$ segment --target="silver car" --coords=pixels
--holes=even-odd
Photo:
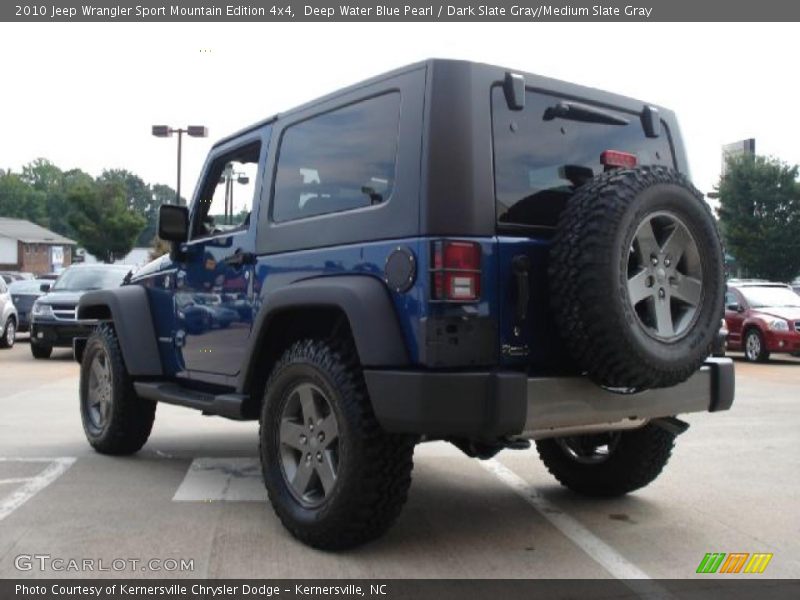
[[[0,348],[9,348],[13,346],[16,335],[18,320],[18,316],[17,311],[12,301],[8,287],[4,279],[0,278]]]

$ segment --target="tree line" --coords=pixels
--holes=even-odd
[[[62,170],[50,161],[40,158],[24,166],[20,172],[0,169],[0,216],[28,220],[74,240],[99,260],[111,262],[128,254],[133,247],[154,245],[157,231],[158,210],[161,204],[175,202],[176,194],[172,187],[161,184],[149,184],[133,173],[124,169],[106,169],[96,178],[79,169]]]
[[[777,281],[789,282],[800,275],[800,185],[797,165],[792,166],[776,158],[743,154],[728,158],[725,171],[717,188],[720,204],[718,210],[720,226],[727,252],[733,256],[737,265],[747,276]]]
[[[79,169],[62,170],[46,159],[37,159],[23,167],[20,173],[0,169],[0,216],[26,219],[74,240],[98,259],[110,262],[126,255],[134,246],[156,246],[158,210],[161,204],[174,202],[176,193],[169,185],[145,183],[140,177],[124,169],[107,169],[95,178]],[[738,267],[749,276],[788,282],[800,275],[800,185],[797,168],[773,157],[740,155],[729,158],[716,190],[719,198],[719,222],[727,252],[733,256]]]

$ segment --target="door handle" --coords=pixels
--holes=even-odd
[[[515,275],[517,292],[516,315],[517,322],[522,322],[526,320],[528,304],[530,299],[529,280],[529,273],[531,265],[530,257],[524,255],[518,255],[513,257],[512,262],[513,271]]]
[[[223,259],[223,263],[228,266],[239,268],[245,265],[253,264],[256,262],[254,253],[237,250],[235,253]]]

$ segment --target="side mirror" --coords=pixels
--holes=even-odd
[[[164,241],[177,242],[183,242],[188,239],[189,217],[188,209],[184,206],[166,204],[161,206],[159,210],[158,231],[158,237]]]
[[[46,293],[50,291],[51,285],[50,283],[43,283],[41,284],[40,285],[40,291]]]
[[[737,303],[731,303],[726,306],[727,310],[739,313],[744,311],[741,305]]]

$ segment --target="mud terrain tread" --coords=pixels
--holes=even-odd
[[[669,460],[674,445],[675,435],[654,424],[648,424],[641,428],[623,433],[617,447],[606,462],[593,465],[579,463],[567,455],[554,439],[538,440],[536,444],[539,455],[549,472],[564,486],[583,495],[599,497],[610,497],[619,496],[644,487],[657,478]]]
[[[127,455],[135,453],[142,448],[149,438],[155,418],[156,402],[138,397],[126,369],[115,330],[111,324],[102,324],[96,328],[87,341],[84,359],[81,365],[80,395],[81,399],[81,413],[87,438],[92,447],[101,454],[116,455]],[[91,364],[91,346],[99,343],[104,346],[111,366],[113,395],[111,420],[106,430],[100,435],[93,435],[87,426],[83,403],[87,393],[88,379],[88,370]]]
[[[564,342],[573,359],[597,382],[606,386],[644,389],[670,386],[685,380],[697,370],[711,351],[714,337],[707,331],[703,334],[710,342],[690,363],[672,367],[661,366],[657,372],[641,356],[641,351],[617,330],[614,321],[607,317],[617,308],[613,305],[625,291],[626,282],[623,277],[618,283],[620,287],[618,294],[607,294],[608,284],[598,266],[607,267],[612,258],[619,226],[625,212],[644,188],[659,184],[678,185],[689,190],[713,222],[713,216],[701,193],[695,189],[684,175],[663,167],[641,167],[636,169],[618,170],[599,175],[578,190],[570,200],[560,218],[550,257],[549,273],[551,305]],[[718,326],[723,312],[720,301],[719,316],[710,321]],[[695,327],[709,327],[708,323],[698,322]],[[723,248],[717,236],[720,257]]]
[[[269,392],[283,373],[294,365],[303,364],[314,366],[329,377],[340,396],[342,412],[347,415],[350,430],[357,439],[360,452],[350,458],[356,461],[359,474],[357,485],[337,491],[337,506],[311,527],[297,522],[285,505],[287,498],[268,485],[268,493],[276,513],[284,525],[296,538],[314,547],[329,550],[347,549],[378,538],[394,523],[407,499],[413,465],[414,437],[385,433],[379,425],[372,410],[360,365],[354,349],[349,344],[307,339],[294,343],[276,364],[269,378],[260,427],[260,451],[265,481],[270,480],[269,466],[265,444],[265,427],[269,425],[268,410]]]

